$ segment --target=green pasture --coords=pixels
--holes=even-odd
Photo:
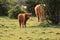
[[[0,40],[60,40],[60,27],[59,29],[60,25],[51,25],[46,23],[48,22],[45,22],[41,24],[38,22],[37,23],[37,18],[36,17],[32,17],[28,20],[27,25],[27,27],[25,28],[20,28],[18,22],[18,20],[16,19],[10,19],[7,17],[0,17]]]

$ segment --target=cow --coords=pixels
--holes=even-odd
[[[32,14],[33,13],[22,13],[18,14],[18,19],[20,27],[24,27],[25,28],[26,27],[26,23],[28,19],[29,19]]]
[[[42,22],[44,19],[43,20],[44,16],[44,7],[47,5],[43,4],[44,5],[39,4],[37,5],[36,5],[34,9],[35,9],[35,13],[37,18],[38,18],[38,22]]]

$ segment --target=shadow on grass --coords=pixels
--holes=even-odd
[[[16,25],[12,24],[10,25],[0,24],[0,28],[9,28],[16,29],[18,27]]]
[[[33,28],[38,27],[44,27],[42,28],[47,27],[58,28],[60,28],[60,24],[56,25],[52,24],[47,24],[41,23],[41,24],[33,26],[29,26]]]

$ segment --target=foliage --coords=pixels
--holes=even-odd
[[[15,2],[18,2],[15,0],[0,0],[0,16],[7,16],[8,14],[8,10],[10,10],[13,6]]]
[[[59,22],[60,18],[60,0],[47,0],[46,2],[48,13],[47,14],[49,18],[49,20],[51,20],[53,24],[58,24],[60,21]]]
[[[8,0],[0,0],[0,16],[5,15],[7,15],[8,8],[8,4],[10,4],[6,1]]]
[[[23,13],[26,12],[26,11],[22,9],[19,5],[16,5],[15,7],[8,11],[8,17],[11,18],[17,18],[17,16],[19,13]]]

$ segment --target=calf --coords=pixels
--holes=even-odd
[[[22,14],[21,12],[19,15],[18,13],[18,19],[20,27],[23,26],[21,27],[26,27],[26,23],[29,18],[30,18],[31,14],[32,13],[25,14],[27,13]]]
[[[43,21],[44,13],[44,8],[42,8],[46,5],[45,4],[41,5],[39,4],[35,6],[35,13],[38,19],[38,23],[39,22]]]

